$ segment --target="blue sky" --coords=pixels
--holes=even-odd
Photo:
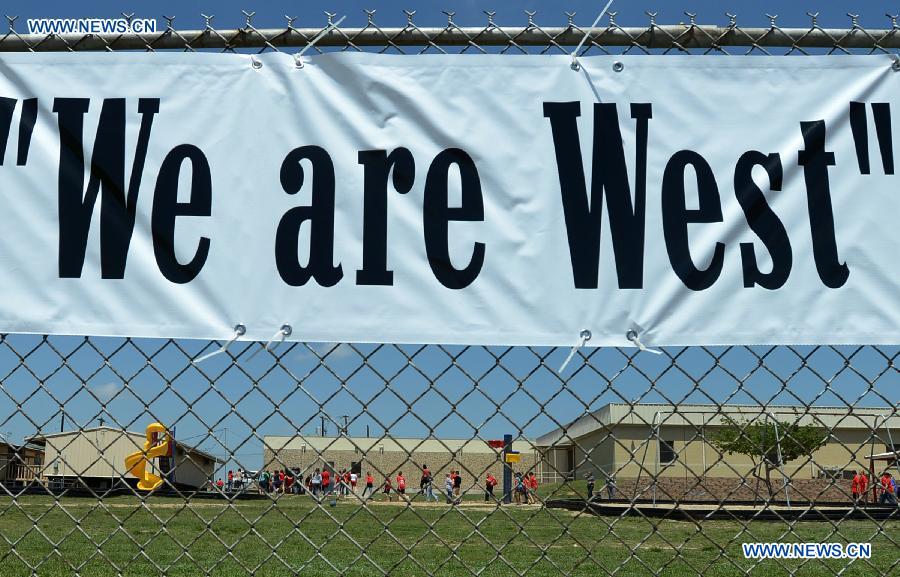
[[[58,431],[60,406],[69,414],[64,427],[97,425],[98,416],[138,431],[154,419],[176,426],[179,438],[198,444],[219,455],[234,454],[242,466],[255,469],[261,463],[261,441],[253,434],[314,434],[323,413],[337,423],[347,414],[352,435],[381,435],[386,426],[393,436],[422,436],[432,430],[440,436],[497,438],[508,432],[537,435],[605,403],[624,400],[765,403],[882,406],[897,401],[899,374],[876,349],[752,348],[667,350],[679,360],[644,353],[630,359],[614,348],[593,352],[589,367],[577,362],[567,370],[568,389],[554,371],[569,351],[505,349],[324,345],[282,345],[276,352],[279,362],[267,352],[246,360],[259,345],[236,343],[230,352],[243,354],[237,364],[220,355],[195,367],[188,360],[209,343],[93,339],[13,335],[0,344],[0,432],[16,440],[40,430]],[[294,26],[323,26],[325,10],[347,17],[344,26],[363,26],[367,20],[363,8],[377,8],[376,22],[383,27],[405,24],[404,8],[415,9],[418,26],[441,26],[447,22],[442,9],[454,11],[457,25],[474,26],[487,22],[482,10],[495,6],[498,25],[522,25],[528,22],[523,10],[537,10],[536,22],[549,27],[566,24],[565,10],[577,12],[576,23],[588,27],[605,2],[562,0],[552,2],[499,0],[490,3],[456,0],[417,2],[330,0],[326,2],[191,1],[117,2],[96,0],[76,3],[68,1],[6,1],[1,11],[21,17],[16,29],[24,32],[27,17],[115,17],[125,11],[143,17],[174,16],[177,29],[203,27],[202,14],[214,14],[218,29],[243,26],[242,10],[255,11],[254,27],[283,26],[285,14],[298,17]],[[766,26],[769,14],[778,14],[781,27],[808,26],[807,11],[818,11],[822,27],[847,27],[847,12],[858,13],[863,27],[887,27],[886,12],[900,12],[896,3],[815,0],[799,2],[677,1],[619,1],[612,6],[620,26],[646,25],[646,10],[657,11],[660,25],[685,21],[684,11],[696,12],[698,22],[727,24],[726,12],[735,13],[743,26]],[[844,357],[852,356],[853,372],[844,367]],[[758,356],[766,356],[766,368],[758,368]],[[331,421],[326,430],[333,435],[337,426]],[[883,349],[896,357],[897,347]]]
[[[507,0],[482,2],[471,0],[386,1],[374,0],[359,1],[329,0],[325,2],[269,0],[264,2],[247,0],[193,1],[186,0],[132,1],[91,0],[80,2],[53,0],[37,2],[29,0],[7,0],[2,7],[4,12],[24,19],[46,17],[114,17],[125,11],[140,17],[151,17],[174,16],[177,28],[202,27],[204,20],[200,14],[214,15],[215,27],[239,27],[244,21],[242,10],[256,13],[253,19],[254,26],[275,27],[285,22],[284,15],[297,16],[297,26],[320,26],[325,20],[324,11],[347,16],[346,26],[363,26],[367,20],[363,9],[377,9],[376,22],[386,26],[402,25],[406,19],[403,10],[416,10],[416,24],[427,26],[441,25],[447,21],[443,10],[456,12],[455,21],[461,25],[477,25],[486,22],[485,10],[497,11],[496,22],[510,25],[523,24],[527,21],[524,10],[537,11],[536,21],[543,25],[561,25],[566,23],[565,11],[576,12],[576,23],[587,27],[603,7],[606,1],[556,0],[552,2]],[[618,0],[612,4],[618,23],[627,27],[647,23],[646,11],[658,12],[658,23],[675,23],[686,20],[685,12],[696,13],[699,22],[727,24],[726,12],[737,14],[739,23],[748,26],[768,25],[766,14],[776,14],[781,26],[803,26],[810,22],[807,12],[819,12],[819,24],[825,27],[847,25],[849,12],[860,14],[859,23],[866,27],[888,27],[887,13],[896,14],[900,9],[896,3],[879,1],[812,0],[794,1],[677,0],[633,1]]]

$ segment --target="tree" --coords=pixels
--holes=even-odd
[[[770,499],[775,496],[771,481],[771,471],[786,462],[810,455],[826,443],[828,435],[824,429],[811,425],[801,425],[797,423],[780,422],[773,419],[761,418],[738,421],[727,416],[722,419],[723,427],[711,435],[710,442],[721,452],[729,455],[738,454],[748,456],[753,463],[753,472],[757,480],[757,487],[760,480],[765,482]],[[759,474],[761,466],[764,470],[764,478]]]

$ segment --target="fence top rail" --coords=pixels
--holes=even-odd
[[[208,23],[205,29],[177,30],[169,18],[164,30],[144,33],[66,34],[40,34],[20,33],[15,30],[15,18],[7,17],[10,29],[0,37],[0,52],[151,50],[249,49],[272,50],[305,47],[328,27],[332,27],[317,40],[314,48],[411,47],[555,47],[559,49],[577,47],[588,34],[583,48],[587,51],[591,46],[673,50],[704,49],[715,51],[728,47],[849,50],[853,49],[886,50],[900,48],[900,28],[892,17],[890,28],[865,29],[854,20],[849,28],[822,28],[813,20],[809,27],[781,28],[772,20],[770,27],[739,27],[733,18],[726,26],[699,23],[657,24],[653,19],[647,27],[622,27],[611,21],[592,31],[574,24],[570,14],[568,26],[543,27],[535,24],[530,15],[527,26],[498,26],[491,17],[485,27],[459,27],[452,20],[444,27],[423,27],[415,25],[410,16],[405,27],[378,27],[371,18],[365,27],[335,27],[332,22],[321,28],[294,28],[292,18],[284,28],[255,28],[249,21],[243,28],[217,30]]]

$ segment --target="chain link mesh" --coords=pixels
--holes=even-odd
[[[740,347],[665,348],[660,356],[619,348],[579,349],[563,373],[557,369],[570,351],[556,348],[415,346],[302,343],[265,344],[54,336],[2,335],[0,359],[0,574],[6,575],[747,575],[894,575],[900,568],[898,508],[876,490],[882,471],[896,471],[900,432],[898,346]],[[249,12],[241,29],[217,30],[210,15],[203,30],[177,30],[171,17],[160,34],[31,36],[17,31],[12,17],[0,51],[91,50],[298,51],[322,33],[312,51],[359,50],[406,54],[444,52],[568,53],[588,34],[580,53],[806,54],[892,51],[899,46],[897,16],[889,16],[884,29],[866,30],[852,14],[845,30],[822,29],[812,13],[807,29],[781,28],[773,15],[767,28],[741,28],[732,14],[724,26],[701,25],[687,12],[687,23],[660,25],[652,13],[645,28],[621,27],[612,14],[591,33],[566,14],[564,26],[540,26],[529,12],[524,26],[500,26],[488,11],[484,27],[460,27],[448,11],[444,27],[419,27],[411,10],[402,29],[380,27],[369,10],[364,28],[338,28],[331,13],[320,28],[299,28],[289,16],[283,29],[257,29]],[[754,561],[742,555],[742,542],[872,543],[872,556],[860,559]],[[161,479],[151,493],[136,487],[135,463]],[[870,478],[864,491],[851,478],[862,470]],[[154,438],[144,429],[157,421],[166,430]],[[487,491],[488,473],[497,479],[497,489]]]

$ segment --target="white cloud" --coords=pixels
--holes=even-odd
[[[97,385],[89,385],[89,387],[96,397],[103,402],[108,401],[114,397],[122,387],[120,385],[112,382],[108,382]]]

